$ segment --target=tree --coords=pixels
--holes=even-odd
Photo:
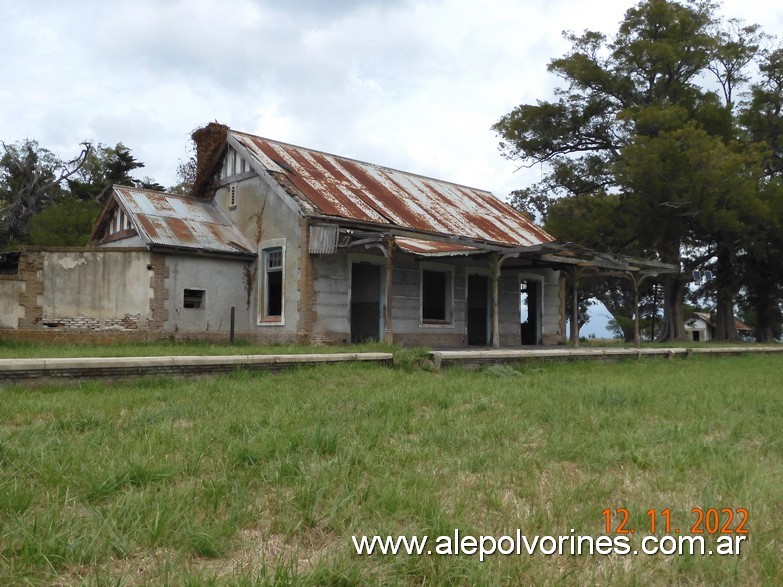
[[[194,150],[185,161],[180,160],[177,169],[177,175],[178,183],[170,188],[169,191],[176,194],[190,194],[195,183],[197,172],[197,159]]]
[[[30,227],[29,243],[38,246],[83,246],[87,244],[93,227],[101,208],[99,204],[91,200],[80,200],[72,196],[68,195],[34,215],[31,220]]]
[[[8,248],[28,241],[30,219],[38,212],[59,199],[63,195],[62,183],[81,170],[92,148],[89,143],[83,143],[83,148],[79,155],[70,161],[63,162],[49,151],[40,147],[37,142],[29,139],[15,145],[2,144],[4,153],[0,161],[0,201],[2,205],[0,212],[0,248]]]
[[[120,143],[113,147],[107,146],[99,143],[96,147],[92,149],[81,168],[72,176],[68,178],[68,189],[71,195],[81,200],[98,202],[102,204],[111,191],[113,185],[140,186],[140,182],[130,175],[134,170],[143,168],[144,164],[136,160],[127,147]]]
[[[14,247],[21,244],[76,246],[85,244],[93,222],[113,185],[125,185],[163,191],[164,187],[147,177],[141,180],[132,177],[131,172],[144,167],[121,142],[112,148],[101,144],[96,147],[85,141],[80,155],[65,163],[34,141],[28,140],[16,145],[2,144],[5,152],[0,160],[0,250]]]
[[[710,1],[673,2],[666,0],[645,0],[627,11],[613,41],[595,31],[566,35],[573,47],[566,56],[550,61],[549,70],[567,83],[555,91],[555,100],[520,105],[494,124],[504,155],[528,165],[541,164],[548,170],[542,182],[515,194],[514,204],[542,211],[554,197],[604,197],[607,193],[618,196],[616,216],[623,219],[621,231],[633,237],[609,239],[603,248],[633,254],[652,254],[662,261],[684,268],[688,264],[682,253],[694,244],[709,247],[713,255],[724,255],[745,227],[739,209],[753,199],[758,149],[740,140],[732,103],[735,88],[749,78],[744,70],[758,54],[759,27],[740,27],[734,20],[728,32],[714,14],[715,7]],[[687,283],[685,272],[665,276],[661,339],[685,339],[683,301]],[[717,302],[731,311],[738,287],[726,270]],[[721,91],[704,87],[705,74],[714,73]],[[719,231],[710,223],[723,222]]]
[[[590,248],[603,250],[607,248],[617,252],[627,252],[625,243],[633,240],[632,235],[622,229],[626,220],[622,216],[619,196],[615,194],[598,193],[594,195],[582,194],[549,202],[541,212],[545,212],[544,227],[550,234],[554,234],[564,241],[577,243]],[[588,276],[579,283],[579,294],[585,299],[595,298],[603,304],[613,317],[613,321],[622,332],[622,338],[627,341],[634,341],[634,323],[635,301],[633,287],[628,279],[610,276]],[[567,312],[571,313],[570,294],[567,298]]]
[[[740,120],[749,140],[766,146],[762,161],[763,177],[759,187],[759,193],[763,208],[762,217],[740,253],[744,289],[741,304],[745,312],[753,316],[756,340],[764,342],[780,338],[782,329],[781,304],[783,300],[783,47],[767,52],[759,68],[760,77],[751,87],[750,99],[740,113]]]

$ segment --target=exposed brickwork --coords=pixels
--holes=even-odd
[[[297,306],[298,319],[297,324],[296,341],[305,344],[312,340],[313,326],[317,319],[314,307],[315,301],[315,291],[314,284],[316,276],[313,262],[309,250],[309,244],[310,232],[307,218],[301,220],[299,224],[300,228],[299,267],[298,285],[299,299]]]
[[[19,261],[19,279],[26,284],[24,290],[20,295],[19,303],[24,309],[24,317],[19,320],[19,328],[32,327],[38,325],[43,315],[40,297],[43,293],[43,276],[44,256],[41,252],[22,251]]]
[[[101,325],[101,321],[97,319],[88,317],[69,317],[65,317],[50,319],[43,319],[40,324],[46,327],[60,327],[76,329],[88,329],[97,330]]]
[[[170,274],[170,270],[166,263],[166,257],[161,254],[152,253],[150,256],[150,262],[152,266],[152,275],[150,279],[150,284],[153,290],[153,298],[150,299],[150,304],[151,318],[148,322],[148,328],[152,331],[163,331],[165,321],[169,319],[169,313],[165,306],[166,302],[169,298],[169,291],[166,285],[166,281]]]
[[[96,330],[103,329],[126,330],[138,330],[141,314],[127,314],[121,318],[110,318],[102,320],[95,318],[82,316],[76,317],[63,317],[48,319],[42,319],[40,323],[43,327],[52,328],[87,329]]]

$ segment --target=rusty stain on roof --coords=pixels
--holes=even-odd
[[[249,253],[255,250],[255,246],[224,213],[212,202],[180,195],[169,194],[131,187],[114,186],[114,195],[135,223],[141,237],[149,244],[160,246],[224,253]]]
[[[465,245],[405,237],[395,237],[395,243],[401,249],[407,252],[424,256],[445,256],[478,253],[484,252],[481,249]]]
[[[247,150],[248,154],[265,168],[300,205],[306,214],[343,218],[350,220],[395,226],[425,232],[466,237],[480,241],[512,246],[526,246],[552,242],[554,238],[518,212],[486,191],[329,154],[230,130],[232,137]]]

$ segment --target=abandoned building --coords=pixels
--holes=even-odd
[[[694,342],[707,342],[715,339],[715,323],[714,318],[710,313],[695,311],[690,318],[685,321],[685,329],[688,339]],[[753,329],[735,317],[735,327],[740,337],[745,338],[751,338]]]
[[[241,339],[267,343],[387,341],[405,345],[438,346],[552,344],[565,339],[565,275],[570,267],[590,265],[627,269],[627,261],[585,257],[584,253],[555,244],[552,236],[488,192],[250,135],[213,123],[195,132],[198,172],[193,193],[187,196],[116,186],[96,222],[89,246],[83,249],[27,249],[0,257],[0,335],[66,332],[147,339],[168,338],[227,339],[229,331]]]

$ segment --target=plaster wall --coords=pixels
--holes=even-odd
[[[0,328],[17,328],[19,323],[19,319],[23,318],[25,314],[24,308],[20,302],[20,294],[24,293],[26,286],[25,282],[15,279],[2,279],[0,282]]]
[[[247,271],[251,271],[256,262],[230,259],[168,254],[164,259],[169,270],[166,285],[169,294],[164,306],[168,312],[163,327],[165,331],[177,333],[207,333],[217,331],[228,333],[230,328],[230,319],[231,307],[235,307],[235,333],[250,332],[254,319],[253,306],[255,302],[253,288],[251,292],[249,305],[245,280]],[[184,293],[186,289],[204,291],[203,300],[199,308],[184,307]]]
[[[277,342],[294,342],[297,338],[300,318],[304,313],[301,306],[302,296],[300,274],[303,270],[302,256],[310,254],[303,246],[301,219],[290,202],[270,182],[259,176],[244,174],[235,178],[229,177],[223,180],[215,195],[215,202],[257,246],[258,260],[254,266],[255,272],[252,287],[251,305],[248,316],[249,330],[255,329],[254,339],[262,341]],[[284,248],[283,315],[280,321],[263,320],[264,282],[263,249],[280,246]],[[231,183],[236,185],[236,206],[230,206]]]
[[[44,255],[42,272],[43,292],[40,297],[43,321],[65,318],[87,317],[92,321],[104,321],[108,319],[118,319],[130,315],[139,316],[142,320],[149,314],[150,300],[153,295],[150,283],[149,252],[137,252],[104,250],[99,251],[48,252]]]

